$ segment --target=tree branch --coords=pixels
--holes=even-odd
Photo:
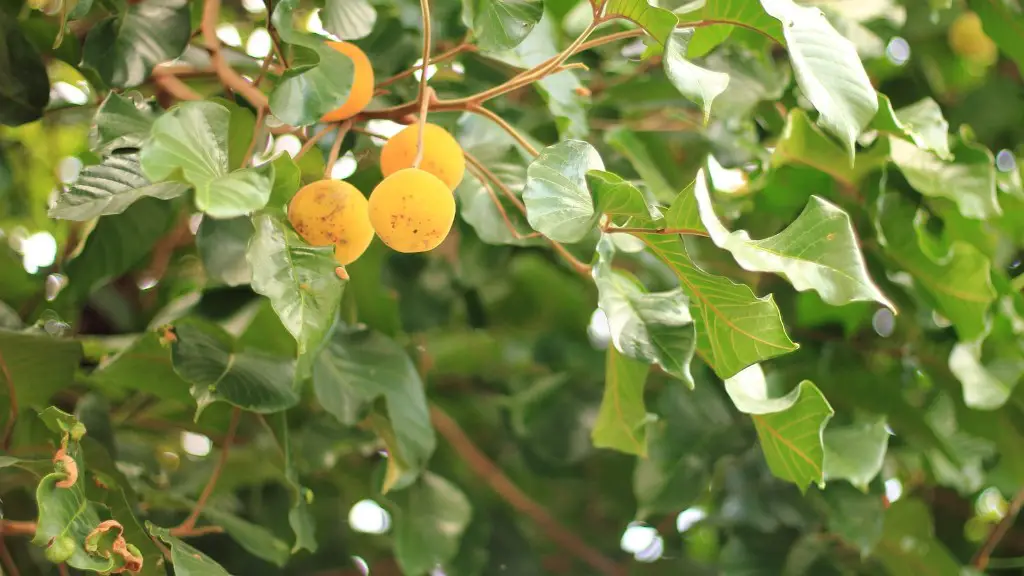
[[[1006,514],[999,523],[990,532],[984,543],[972,560],[972,565],[979,570],[983,571],[987,568],[990,556],[1004,536],[1012,527],[1024,503],[1024,487],[1015,496],[1011,502]]]
[[[332,145],[325,168],[324,176],[325,180],[331,178],[331,173],[340,153],[340,149],[345,138],[352,124],[352,120],[345,120],[339,124],[335,140]]]
[[[454,419],[433,403],[430,407],[432,421],[437,430],[447,441],[473,472],[477,474],[487,485],[513,508],[531,519],[557,544],[601,574],[608,576],[623,576],[626,571],[599,551],[589,546],[572,531],[561,524],[542,506],[528,496],[517,486],[474,444]]]
[[[473,105],[469,107],[469,111],[485,117],[489,119],[503,129],[521,146],[534,157],[538,156],[539,152],[517,131],[501,117],[492,111],[485,108],[481,105]]]
[[[36,522],[32,521],[25,521],[7,520],[0,520],[0,532],[4,535],[15,535],[34,536],[36,529]]]
[[[471,173],[480,183],[488,193],[493,203],[499,212],[507,228],[514,237],[521,240],[540,236],[539,232],[534,232],[524,235],[519,233],[510,219],[504,206],[497,195],[494,191],[486,176],[480,172],[474,164],[469,164],[468,167]]]
[[[211,64],[222,84],[248,100],[253,107],[259,109],[268,107],[268,98],[257,88],[251,84],[229,65],[222,55],[220,42],[216,35],[216,30],[219,20],[220,0],[205,0],[202,16],[201,27],[205,45],[210,54]]]
[[[435,65],[446,60],[450,59],[463,52],[472,51],[477,50],[474,45],[464,42],[453,48],[434,57],[429,60],[429,65]],[[424,67],[412,67],[388,78],[378,83],[375,88],[380,89],[388,86],[398,81],[414,74],[416,70],[424,70]]]
[[[176,529],[182,532],[190,532],[195,528],[195,524],[202,510],[214,489],[224,466],[228,459],[230,448],[236,434],[241,412],[240,408],[234,407],[232,413],[231,418],[219,459],[206,485],[189,516]]]

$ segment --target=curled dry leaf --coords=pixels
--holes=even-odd
[[[62,468],[62,471],[66,474],[66,478],[57,482],[56,486],[60,488],[71,488],[76,483],[78,476],[78,470],[77,465],[73,458],[66,453],[66,448],[62,447],[55,454],[53,458],[53,462],[59,465],[58,469]]]
[[[135,573],[139,572],[143,565],[143,558],[141,552],[134,546],[128,543],[123,536],[123,527],[117,520],[107,520],[102,522],[91,532],[87,536],[85,540],[85,548],[88,553],[111,559],[112,555],[121,558],[123,562],[121,566],[114,568],[110,573],[122,573],[126,572]]]

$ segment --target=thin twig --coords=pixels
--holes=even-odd
[[[220,0],[205,0],[204,8],[202,13],[201,28],[206,48],[210,54],[211,63],[222,84],[248,100],[253,107],[258,109],[268,107],[268,97],[257,88],[251,84],[228,64],[221,52],[220,42],[216,35],[216,30],[219,20]]]
[[[264,61],[259,74],[253,83],[253,86],[258,88],[268,71],[273,58],[269,55],[264,57]]]
[[[294,160],[297,160],[305,154],[320,140],[328,133],[337,128],[337,125],[332,123],[327,125],[307,140],[296,155]]]
[[[463,52],[477,50],[474,45],[467,43],[463,43],[430,59],[429,65],[435,65],[446,60],[450,59]],[[403,71],[383,80],[376,85],[374,89],[380,89],[388,86],[398,81],[414,74],[416,70],[422,70],[422,66],[416,66]]]
[[[627,227],[623,227],[603,226],[602,231],[608,233],[652,234],[653,235],[687,235],[707,237],[709,236],[708,232],[702,230],[686,228],[661,228],[651,229]]]
[[[0,532],[4,535],[16,535],[33,536],[36,531],[36,522],[30,521],[24,521],[8,520],[0,520]]]
[[[348,119],[339,124],[335,140],[331,148],[326,165],[324,174],[324,178],[331,178],[331,173],[340,153],[341,146],[352,124],[352,120]]]
[[[205,487],[190,514],[185,521],[176,528],[181,531],[190,531],[195,528],[195,524],[202,510],[213,491],[229,456],[231,446],[235,436],[240,418],[241,409],[235,407],[232,412],[227,434],[224,441],[218,461]]]
[[[225,531],[221,526],[211,525],[190,529],[186,529],[180,526],[170,529],[170,534],[178,538],[197,537],[205,535],[222,533]]]
[[[12,376],[2,353],[0,353],[0,372],[6,381],[9,399],[9,418],[5,425],[2,440],[2,446],[5,451],[9,449],[14,428],[18,415],[19,409],[16,390]]]
[[[539,152],[517,131],[507,122],[497,114],[490,110],[480,105],[474,105],[469,107],[469,111],[485,117],[489,119],[503,129],[521,146],[534,157],[538,156]]]
[[[1006,514],[999,523],[990,532],[984,543],[972,560],[972,565],[979,570],[983,571],[987,568],[990,556],[994,551],[999,543],[1005,535],[1012,527],[1024,503],[1024,487],[1015,496],[1011,502]]]
[[[447,441],[473,472],[480,476],[483,481],[512,507],[532,520],[554,541],[560,546],[600,573],[609,576],[620,576],[626,573],[624,569],[587,544],[572,531],[561,524],[542,506],[528,496],[503,473],[472,441],[461,428],[456,421],[436,405],[431,405],[430,410],[433,423],[437,430]]]
[[[472,175],[477,179],[487,192],[495,206],[499,212],[506,226],[510,232],[515,238],[520,240],[538,237],[541,235],[537,232],[533,232],[525,235],[518,232],[515,226],[511,221],[500,199],[494,191],[486,176],[478,171],[475,165],[469,163],[468,168]]]
[[[592,267],[581,261],[573,255],[561,244],[553,240],[549,239],[548,240],[554,250],[572,267],[574,271],[588,280],[592,278]]]
[[[431,46],[431,26],[429,0],[420,0],[423,25],[423,45],[421,63],[421,71],[418,94],[419,110],[417,144],[417,151],[412,166],[419,169],[424,153],[425,127],[431,96],[428,92],[428,70]]]
[[[242,159],[241,167],[243,168],[249,164],[256,146],[266,114],[266,108],[260,108],[258,110],[251,139],[246,151]]]
[[[178,100],[186,101],[195,100],[202,100],[203,96],[184,83],[177,75],[158,67],[153,71],[152,76],[155,85]]]

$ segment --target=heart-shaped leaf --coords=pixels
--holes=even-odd
[[[534,229],[557,242],[575,242],[581,240],[594,226],[596,212],[590,192],[587,187],[586,175],[589,169],[603,169],[596,151],[590,144],[576,140],[568,140],[545,148],[528,167],[526,185],[523,192],[523,200],[527,210],[527,219]]]

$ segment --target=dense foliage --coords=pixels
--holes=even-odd
[[[0,0],[0,566],[7,575],[87,573],[513,575],[564,574],[964,575],[1024,568],[1024,526],[1014,526],[1024,495],[1024,283],[1024,186],[1016,157],[1024,153],[1024,6],[1016,0],[848,0],[812,5],[785,0],[243,0]],[[317,184],[336,196],[291,201],[301,187],[327,178],[352,185]],[[309,231],[329,219],[343,228]]]

